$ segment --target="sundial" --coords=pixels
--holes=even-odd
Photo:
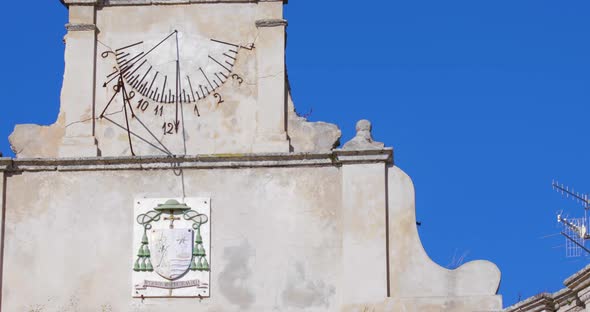
[[[231,0],[221,2],[204,0],[169,0],[163,1],[141,0],[63,0],[71,12],[66,45],[66,62],[60,114],[65,130],[58,151],[58,157],[178,156],[206,154],[255,153],[288,153],[293,149],[287,132],[288,104],[285,63],[285,31],[287,23],[283,18],[283,1],[253,1]]]
[[[226,101],[226,94],[236,90],[221,90],[228,82],[232,82],[232,87],[239,88],[244,84],[244,73],[235,67],[239,58],[252,57],[252,53],[247,54],[243,51],[252,52],[255,48],[254,42],[232,42],[228,39],[214,38],[189,26],[171,23],[158,32],[129,40],[132,36],[112,41],[100,54],[102,61],[100,66],[112,66],[112,71],[104,74],[102,86],[106,92],[101,92],[108,100],[102,106],[98,118],[102,121],[107,121],[121,131],[126,132],[130,155],[135,156],[139,145],[147,145],[161,153],[170,155],[186,153],[185,149],[175,148],[181,140],[184,148],[188,137],[186,125],[198,123],[219,111],[225,109],[221,105],[237,105]],[[111,47],[112,43],[119,46]]]
[[[171,155],[174,153],[171,148],[167,147],[162,136],[185,135],[186,113],[201,118],[200,105],[207,105],[207,100],[212,97],[216,107],[225,103],[223,94],[219,89],[229,81],[234,81],[237,88],[245,82],[242,76],[233,70],[241,50],[252,51],[255,47],[255,43],[233,43],[217,39],[204,37],[175,29],[164,37],[141,40],[118,48],[108,49],[100,54],[106,63],[111,62],[113,71],[104,77],[103,88],[112,88],[112,95],[100,113],[99,119],[108,121],[118,128],[127,132],[130,154],[135,156],[134,144],[145,143],[161,152]],[[114,121],[113,114],[121,114],[125,122]]]

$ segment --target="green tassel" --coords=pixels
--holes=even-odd
[[[202,263],[202,271],[209,271],[210,269],[209,264],[204,256],[202,259],[203,260]]]
[[[192,271],[196,271],[198,269],[197,265],[195,261],[195,257],[194,256],[191,262],[190,269]]]
[[[193,256],[199,256],[199,245],[197,244],[196,243],[193,249]]]
[[[144,250],[143,245],[139,247],[137,255],[139,258],[143,258],[144,256]]]
[[[147,245],[148,243],[148,238],[145,230],[144,232],[141,243],[144,245]]]
[[[197,249],[197,253],[196,255],[200,257],[202,257],[206,255],[204,248],[203,249],[202,245],[199,245]]]
[[[147,260],[146,271],[151,272],[155,271],[154,270],[151,262],[149,258]]]
[[[196,270],[201,271],[203,271],[203,266],[201,260],[202,259],[199,259],[196,266]]]
[[[195,242],[197,244],[202,244],[203,242],[203,240],[200,232],[200,228],[197,230]]]
[[[148,257],[148,259],[151,255],[148,245],[145,245],[143,249],[143,253],[144,257]]]
[[[145,272],[146,272],[147,268],[146,267],[146,263],[144,258],[140,266],[140,271]]]
[[[136,272],[139,272],[141,270],[139,262],[140,260],[140,258],[138,258],[135,263],[134,266],[133,270]]]

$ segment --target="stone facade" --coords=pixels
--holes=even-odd
[[[126,0],[63,0],[71,13],[66,40],[66,66],[59,118],[53,126],[18,125],[10,138],[16,158],[0,158],[2,205],[1,311],[51,312],[84,311],[431,311],[500,311],[503,300],[497,294],[501,273],[492,262],[471,261],[453,271],[431,262],[420,242],[416,225],[414,190],[410,177],[394,164],[393,149],[373,140],[370,121],[359,121],[356,137],[339,148],[340,131],[337,126],[320,122],[312,123],[296,115],[290,96],[284,61],[286,23],[282,14],[284,1]],[[208,238],[197,242],[210,244],[193,255],[207,258],[208,296],[170,296],[147,298],[130,294],[136,271],[149,271],[146,259],[165,250],[147,252],[148,236],[138,244],[137,224],[143,222],[133,206],[146,198],[207,198],[210,202]],[[215,92],[192,92],[194,101],[182,94],[181,82],[192,74],[178,69],[179,65],[202,60],[187,60],[180,54],[201,55],[199,45],[187,46],[181,54],[181,41],[192,39],[210,45],[204,35],[229,44],[228,72],[206,72],[215,63],[202,63],[200,80],[207,81]],[[131,60],[149,60],[158,72],[176,82],[176,90],[169,89],[166,102],[141,87],[129,66]],[[126,44],[135,47],[155,41],[154,50],[176,35],[175,42],[161,52],[144,51],[126,54]],[[171,209],[166,217],[172,230],[176,214]],[[214,59],[215,46],[202,59]],[[162,279],[147,286],[172,284]],[[217,89],[208,78],[219,77]],[[171,35],[158,43],[164,32]],[[128,63],[113,59],[128,57]],[[155,221],[165,220],[158,214]]]

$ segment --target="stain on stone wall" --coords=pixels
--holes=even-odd
[[[255,296],[251,289],[251,283],[250,279],[252,275],[252,271],[249,264],[250,260],[254,255],[254,251],[248,241],[244,240],[239,246],[229,247],[225,247],[223,256],[226,262],[222,272],[220,273],[218,282],[221,293],[228,301],[244,310],[248,309],[255,301]]]
[[[297,261],[289,275],[287,285],[285,289],[282,293],[282,297],[283,303],[287,306],[296,308],[329,307],[331,298],[335,295],[335,287],[331,285],[327,285],[324,281],[319,280],[315,281],[306,276],[305,268],[303,263]]]

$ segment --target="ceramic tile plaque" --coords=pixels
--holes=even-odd
[[[132,296],[136,298],[202,298],[209,297],[210,267],[210,198],[198,197],[200,198],[142,198],[135,201],[133,226],[134,230],[132,261],[129,266],[132,272]]]

